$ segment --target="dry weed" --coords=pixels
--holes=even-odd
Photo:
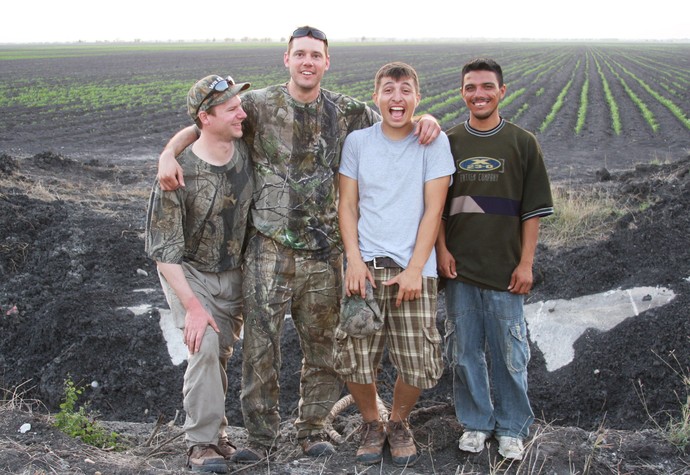
[[[565,185],[554,185],[552,191],[554,202],[554,214],[541,221],[540,240],[547,245],[556,248],[576,246],[585,243],[604,239],[612,232],[615,222],[626,210],[626,204],[620,202],[607,190],[595,187],[583,188],[574,187]]]

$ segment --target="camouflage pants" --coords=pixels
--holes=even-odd
[[[243,349],[243,377],[241,399],[244,423],[249,435],[249,440],[267,446],[273,446],[279,433],[279,379],[281,364],[280,340],[286,311],[291,305],[291,315],[298,333],[303,356],[301,373],[298,417],[295,423],[298,438],[322,432],[326,417],[342,392],[343,384],[333,367],[332,351],[335,326],[338,322],[341,287],[342,258],[340,254],[318,259],[311,252],[299,251],[285,247],[257,233],[250,239],[245,256],[246,265],[243,287],[245,318]]]

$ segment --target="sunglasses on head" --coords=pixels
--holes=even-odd
[[[235,83],[232,77],[228,76],[229,77],[223,78],[217,77],[209,86],[210,90],[197,107],[196,111],[196,115],[198,115],[200,109],[204,102],[206,102],[213,93],[218,92],[224,92],[232,86],[236,84]]]
[[[310,36],[316,39],[324,41],[325,44],[328,45],[328,41],[325,33],[315,28],[307,27],[300,27],[293,31],[292,36],[291,34],[290,41],[291,41],[295,38],[305,37],[306,36]]]

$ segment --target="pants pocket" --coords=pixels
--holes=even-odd
[[[333,359],[334,363],[334,369],[340,376],[348,376],[354,374],[357,369],[357,362],[354,345],[351,337],[339,328],[336,326],[334,334]]]
[[[527,335],[527,329],[524,320],[509,326],[509,331],[506,337],[508,339],[507,343],[506,364],[509,370],[513,373],[518,373],[526,370],[531,356]]]
[[[456,326],[454,320],[450,318],[446,318],[444,324],[445,328],[444,343],[444,356],[449,365],[453,366],[457,365],[457,353],[455,349],[456,341]]]
[[[424,348],[426,376],[430,380],[437,381],[442,377],[444,366],[442,356],[442,344],[443,342],[440,334],[436,328],[423,328],[425,339],[424,344]]]

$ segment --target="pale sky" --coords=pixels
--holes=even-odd
[[[327,1],[265,1],[125,0],[101,2],[90,0],[38,0],[30,1],[8,0],[3,4],[0,43],[103,41],[223,39],[228,38],[286,38],[295,27],[308,24],[323,30],[331,40],[362,38],[482,38],[676,40],[690,38],[690,3],[682,0],[658,0],[651,2],[637,2],[614,0],[572,0],[568,3],[549,0],[491,0],[483,2],[454,2],[450,0],[409,0],[385,1],[365,0]]]

